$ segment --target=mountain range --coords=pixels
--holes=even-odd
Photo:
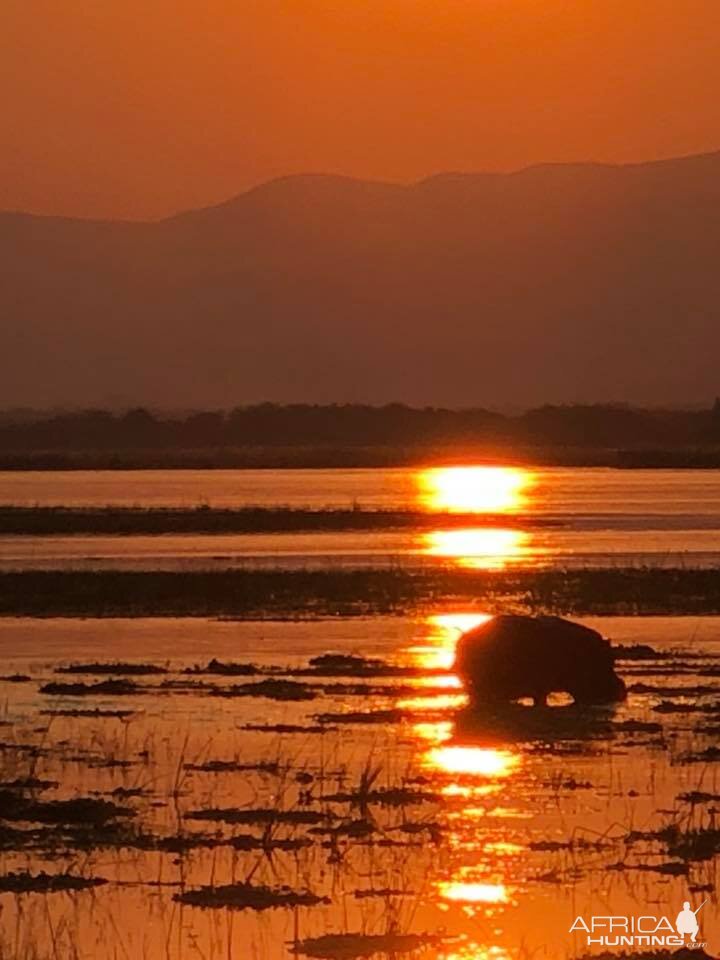
[[[438,404],[455,407],[521,407],[542,402],[624,401],[638,403],[704,402],[720,391],[720,153],[633,165],[548,164],[506,174],[442,174],[407,186],[322,175],[295,176],[269,182],[220,205],[153,222],[87,221],[8,212],[0,214],[0,405],[218,407],[262,401]]]

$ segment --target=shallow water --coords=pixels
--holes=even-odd
[[[710,825],[712,802],[692,807],[677,797],[692,790],[720,794],[720,764],[685,761],[717,741],[719,677],[697,675],[699,670],[720,666],[720,618],[606,618],[585,620],[619,643],[649,643],[660,652],[683,652],[669,677],[666,663],[623,662],[626,680],[653,688],[632,694],[605,726],[584,726],[564,742],[508,736],[457,719],[463,693],[453,675],[434,672],[451,666],[457,632],[481,618],[482,612],[445,608],[424,617],[293,623],[244,623],[192,620],[0,620],[0,674],[28,673],[29,683],[0,682],[3,780],[29,775],[60,782],[43,800],[142,787],[144,795],[121,801],[134,811],[134,825],[156,835],[206,836],[223,844],[172,853],[113,847],[82,852],[0,852],[1,874],[11,869],[67,870],[112,881],[87,893],[0,897],[0,957],[17,959],[32,942],[44,944],[44,955],[83,960],[213,958],[272,960],[292,956],[291,944],[328,933],[398,931],[448,935],[446,946],[428,946],[413,955],[431,960],[517,960],[582,956],[588,949],[582,934],[568,932],[577,915],[676,914],[685,899],[703,907],[701,929],[712,949],[720,944],[716,890],[718,858],[682,861],[651,839],[631,841],[630,830],[651,831],[670,822]],[[208,690],[160,686],[167,680],[188,682],[182,668],[214,658],[288,669],[328,651],[362,654],[430,671],[427,676],[376,680],[367,696],[333,691],[303,702],[217,696]],[[241,851],[228,844],[241,833],[261,837],[264,828],[188,819],[187,813],[212,807],[327,812],[329,827],[366,819],[372,831],[365,837],[312,832],[311,826],[276,825],[273,838],[308,841],[294,850]],[[309,890],[330,900],[312,907],[233,911],[182,906],[171,898],[182,890],[248,878],[257,883]],[[54,675],[57,665],[91,660],[134,660],[167,666],[171,674],[135,679],[149,689],[127,696],[49,696],[38,691],[45,680],[94,682],[98,677]],[[317,714],[389,710],[401,711],[392,723],[329,723],[323,734],[244,731],[245,724],[317,725]],[[421,799],[395,807],[322,799],[353,789],[376,768],[375,787],[404,787]],[[277,764],[277,772],[187,770],[211,760]],[[60,709],[131,709],[132,717],[48,717],[39,711]],[[254,681],[253,677],[200,676],[191,678],[226,687]],[[687,714],[656,711],[663,700],[691,709]],[[669,862],[688,866],[683,876],[656,871]],[[632,732],[623,721],[661,724]]]
[[[443,563],[481,569],[500,569],[512,566],[627,566],[636,565],[714,567],[720,563],[720,471],[660,470],[614,470],[605,468],[549,469],[480,466],[459,468],[324,470],[207,471],[141,471],[0,473],[0,503],[81,506],[267,506],[383,509],[408,507],[436,512],[456,511],[476,513],[478,525],[446,530],[439,518],[437,530],[394,532],[113,537],[0,537],[0,569],[112,568],[117,569],[216,569],[236,566],[285,567],[352,567]]]

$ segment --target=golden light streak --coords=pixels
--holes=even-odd
[[[463,466],[461,467],[433,468],[427,469],[418,474],[421,504],[430,510],[460,513],[502,513],[517,512],[527,504],[525,492],[533,480],[533,475],[528,470],[512,467]]]
[[[439,892],[444,899],[464,903],[474,903],[497,904],[508,902],[507,890],[504,884],[497,884],[473,882],[449,881],[439,883]]]
[[[496,778],[509,776],[518,766],[520,762],[519,756],[509,751],[475,746],[440,746],[429,751],[426,757],[427,764],[442,772],[453,774],[465,774]]]
[[[424,552],[429,556],[442,557],[456,560],[460,566],[475,569],[500,570],[505,568],[513,562],[517,563],[529,555],[530,534],[516,529],[484,528],[465,528],[459,529],[433,531],[423,535]]]

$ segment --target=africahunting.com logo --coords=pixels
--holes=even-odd
[[[698,915],[707,902],[705,899],[695,910],[689,901],[685,901],[674,922],[666,915],[619,916],[601,915],[586,917],[578,916],[570,928],[570,932],[585,933],[587,946],[618,947],[680,947],[701,949],[707,945],[701,938]]]

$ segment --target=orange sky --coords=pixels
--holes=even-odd
[[[0,7],[0,208],[86,216],[150,217],[222,200],[260,181],[290,172],[320,171],[399,180],[416,179],[438,171],[508,169],[540,161],[582,159],[614,161],[657,158],[720,148],[720,0],[2,0]]]

